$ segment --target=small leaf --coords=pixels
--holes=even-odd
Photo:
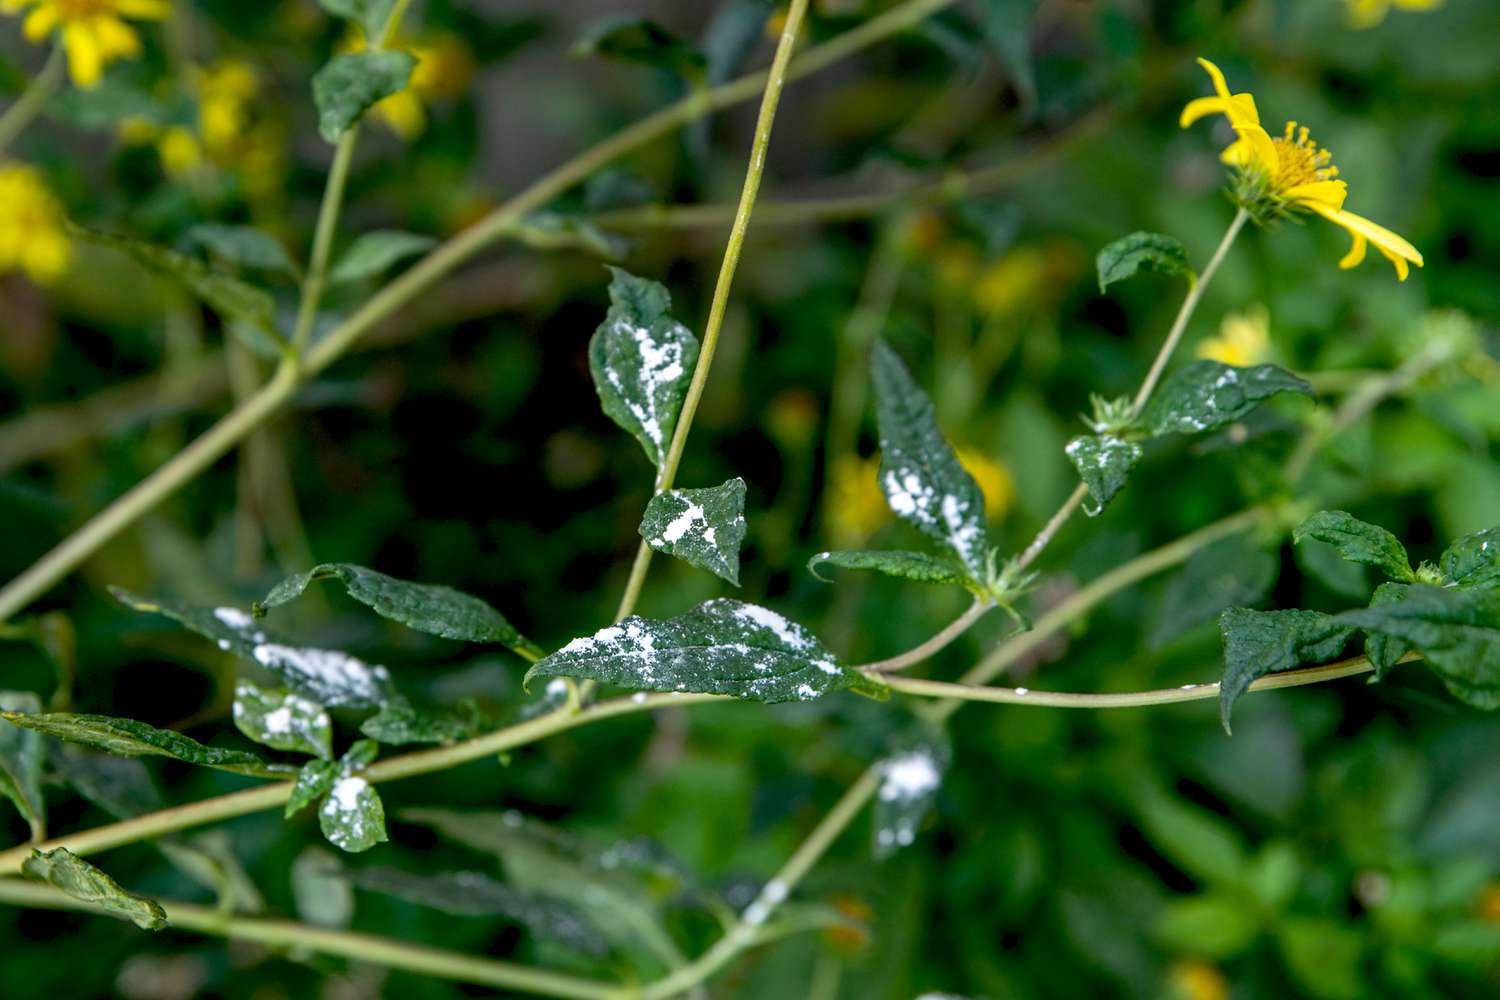
[[[892,511],[947,547],[961,561],[976,582],[986,581],[990,554],[982,492],[939,429],[932,403],[911,377],[898,355],[882,340],[874,342],[872,365],[881,452],[880,484]]]
[[[1111,284],[1129,277],[1144,269],[1170,276],[1193,274],[1187,264],[1186,250],[1177,239],[1163,234],[1139,231],[1112,242],[1100,251],[1095,257],[1101,294]]]
[[[220,258],[243,268],[286,274],[295,277],[299,272],[280,241],[265,231],[250,226],[203,223],[195,225],[188,230],[187,237]]]
[[[403,745],[417,743],[451,744],[477,735],[483,729],[483,721],[476,711],[461,713],[438,709],[419,708],[403,702],[389,704],[361,724],[360,731],[366,736],[388,745]]]
[[[307,753],[326,758],[331,757],[332,724],[329,715],[322,706],[285,689],[265,688],[243,680],[237,682],[233,707],[233,717],[236,727],[252,740],[275,749]]]
[[[1263,400],[1285,391],[1312,396],[1311,386],[1303,380],[1279,367],[1270,364],[1239,368],[1208,360],[1197,360],[1169,376],[1151,398],[1141,414],[1141,424],[1155,436],[1171,433],[1193,434],[1233,423],[1249,414]]]
[[[336,143],[367,109],[381,100],[406,88],[416,60],[410,53],[392,50],[364,50],[335,56],[314,75],[312,82],[315,102],[319,111],[319,131],[325,142]]]
[[[1211,543],[1195,552],[1167,585],[1150,639],[1150,646],[1159,647],[1195,625],[1211,620],[1228,607],[1250,605],[1265,599],[1276,579],[1280,564],[1276,555],[1257,542],[1251,533],[1242,532]]]
[[[11,800],[38,840],[44,836],[46,813],[41,781],[45,754],[45,746],[40,733],[24,728],[0,726],[0,794]],[[0,711],[32,714],[40,712],[42,706],[39,697],[30,691],[0,691]]]
[[[981,21],[985,38],[1000,60],[1018,95],[1023,109],[1034,108],[1037,99],[1035,76],[1031,52],[1032,24],[1037,6],[1037,0],[980,0]]]
[[[620,269],[611,267],[610,309],[590,340],[589,359],[591,374],[605,414],[638,439],[652,464],[660,470],[699,354],[697,337],[669,315],[670,297],[662,284],[636,277]]]
[[[22,873],[32,879],[45,882],[74,898],[99,907],[107,913],[130,921],[142,929],[159,930],[167,926],[167,915],[160,905],[149,899],[129,893],[100,869],[65,848],[58,848],[48,851],[33,850],[31,857],[22,863]]]
[[[353,917],[354,894],[344,875],[344,870],[337,856],[317,845],[301,851],[291,865],[291,886],[297,914],[303,922],[319,927],[346,928]]]
[[[1174,954],[1192,955],[1211,960],[1226,959],[1242,951],[1252,943],[1262,930],[1261,915],[1252,907],[1247,906],[1242,896],[1236,892],[1212,890],[1187,896],[1175,896],[1168,901],[1154,921],[1154,937]]]
[[[376,230],[359,235],[329,270],[327,280],[330,287],[378,277],[399,262],[424,253],[437,244],[437,240],[429,236],[397,230]]]
[[[357,775],[348,775],[337,778],[318,812],[321,831],[330,842],[350,853],[359,853],[387,841],[383,804],[378,794],[366,779]]]
[[[1339,655],[1353,633],[1351,623],[1320,612],[1300,610],[1256,611],[1243,608],[1228,608],[1220,617],[1219,622],[1224,644],[1224,676],[1220,686],[1221,721],[1228,733],[1233,705],[1255,680],[1270,673],[1293,669],[1304,662],[1320,663]]]
[[[828,582],[818,571],[818,565],[826,563],[839,568],[855,570],[872,570],[892,576],[920,582],[966,586],[970,583],[968,575],[960,565],[948,559],[910,551],[842,551],[823,551],[810,559],[806,567],[813,575]]]
[[[1377,680],[1383,679],[1386,674],[1411,648],[1410,644],[1400,638],[1376,631],[1368,631],[1365,640],[1365,654],[1372,664]],[[1369,602],[1369,607],[1374,608],[1395,604],[1404,599],[1409,589],[1409,585],[1387,581],[1380,584],[1375,590]]]
[[[1293,542],[1300,542],[1305,538],[1312,538],[1333,545],[1344,560],[1377,568],[1393,581],[1411,582],[1417,579],[1409,564],[1409,558],[1403,544],[1388,530],[1365,522],[1343,511],[1325,510],[1314,513],[1302,522],[1293,532]]]
[[[1168,793],[1149,780],[1142,780],[1131,797],[1138,813],[1142,832],[1156,849],[1182,871],[1201,882],[1212,883],[1234,883],[1242,878],[1246,867],[1245,846],[1239,833],[1232,824],[1208,810]]]
[[[340,765],[336,762],[319,759],[314,759],[309,761],[299,770],[289,797],[284,809],[284,818],[291,818],[328,793],[340,772]]]
[[[639,532],[652,549],[672,555],[694,566],[707,570],[737,586],[739,582],[739,552],[746,530],[744,512],[746,482],[737,477],[717,487],[698,489],[678,489],[656,494],[648,503]]]
[[[1123,488],[1133,467],[1139,462],[1143,453],[1140,445],[1109,434],[1079,436],[1067,444],[1065,451],[1088,490],[1089,495],[1083,505],[1084,513],[1091,517],[1099,515],[1116,494]]]
[[[351,21],[360,26],[366,37],[371,39],[380,37],[384,29],[396,0],[319,0],[321,6],[332,15]]]
[[[1343,613],[1337,617],[1340,622],[1397,639],[1416,649],[1456,698],[1474,707],[1489,710],[1500,708],[1500,590],[1461,590],[1414,584],[1398,599]]]
[[[946,742],[938,737],[913,742],[882,760],[879,765],[881,778],[874,807],[874,856],[882,860],[914,842],[917,828],[935,803],[945,773],[951,760],[951,750]]]
[[[170,757],[188,763],[257,777],[284,777],[290,769],[268,763],[250,753],[209,747],[177,732],[159,729],[135,720],[88,714],[56,713],[35,713],[4,711],[0,716],[12,724],[62,740],[120,756],[131,757],[154,755]]]
[[[549,212],[535,212],[524,217],[509,230],[509,235],[518,242],[537,250],[580,249],[606,259],[615,260],[624,257],[629,245],[623,238],[606,232],[586,219],[579,216]]]
[[[1500,528],[1488,528],[1463,537],[1452,543],[1439,559],[1439,568],[1444,578],[1460,588],[1486,588],[1500,585]]]
[[[646,18],[609,16],[597,20],[586,27],[583,35],[569,50],[570,57],[579,58],[597,55],[621,61],[650,66],[672,72],[694,81],[702,81],[707,59],[697,48],[654,21]]]
[[[350,596],[382,616],[428,634],[455,640],[478,643],[494,643],[540,655],[540,648],[520,635],[505,617],[483,600],[442,585],[407,582],[357,565],[342,563],[327,563],[316,566],[307,572],[290,577],[274,587],[252,610],[256,618],[299,597],[313,581],[335,579],[342,583]]]
[[[811,632],[767,609],[726,598],[703,603],[685,614],[667,621],[630,617],[589,637],[579,638],[534,665],[526,676],[527,685],[535,677],[565,676],[590,679],[633,689],[720,694],[764,702],[808,700],[845,687],[877,698],[885,695],[884,685],[862,673],[842,666]]]

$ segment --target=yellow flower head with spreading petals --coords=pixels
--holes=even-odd
[[[48,283],[62,276],[69,262],[70,245],[64,230],[65,214],[61,204],[45,185],[39,171],[27,165],[0,163],[0,226],[0,274],[15,270],[23,270],[38,284]]]
[[[23,33],[31,42],[39,42],[58,33],[67,55],[69,72],[74,83],[81,87],[91,87],[98,82],[105,67],[118,59],[138,56],[141,51],[140,38],[124,19],[164,20],[170,13],[169,0],[0,0],[0,12],[15,14],[29,10],[23,23]]]
[[[1268,313],[1264,305],[1257,304],[1240,313],[1230,314],[1222,320],[1218,334],[1199,343],[1196,352],[1197,357],[1216,361],[1236,367],[1246,367],[1268,361],[1271,355]]]
[[[1356,267],[1364,258],[1368,244],[1373,244],[1393,265],[1401,281],[1407,279],[1410,264],[1423,265],[1422,255],[1405,239],[1366,218],[1342,209],[1348,189],[1332,162],[1331,153],[1311,140],[1308,129],[1289,121],[1282,135],[1273,139],[1261,125],[1253,96],[1247,93],[1231,94],[1221,70],[1211,62],[1200,58],[1198,62],[1210,74],[1216,96],[1199,98],[1186,104],[1179,122],[1184,129],[1209,114],[1224,114],[1239,137],[1223,153],[1221,159],[1239,172],[1234,200],[1262,224],[1300,210],[1317,214],[1346,229],[1354,240],[1350,252],[1339,262],[1342,268]]]

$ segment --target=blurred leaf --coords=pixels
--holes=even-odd
[[[244,268],[280,273],[295,277],[299,276],[299,270],[288,255],[281,242],[265,231],[249,226],[212,223],[199,223],[188,230],[187,237],[224,260]]]
[[[630,244],[623,238],[607,232],[580,216],[548,212],[534,212],[521,219],[510,229],[509,234],[518,242],[538,250],[580,249],[605,259],[616,260],[625,256]]]
[[[590,371],[605,414],[639,440],[649,459],[660,472],[700,350],[696,336],[669,316],[670,298],[664,285],[637,277],[611,266],[610,309],[590,340],[589,351]]]
[[[583,35],[568,51],[573,58],[581,58],[596,55],[621,61],[641,64],[669,71],[690,80],[702,82],[707,59],[696,47],[650,19],[630,16],[607,16],[598,19],[585,27]]]
[[[1343,619],[1318,612],[1301,610],[1257,611],[1232,606],[1218,618],[1224,646],[1224,675],[1220,687],[1220,715],[1226,733],[1230,731],[1230,717],[1234,704],[1255,680],[1270,673],[1293,669],[1304,662],[1320,663],[1339,655],[1354,631]]]
[[[282,777],[290,772],[286,767],[270,764],[249,753],[209,747],[174,731],[159,729],[135,720],[88,714],[54,713],[32,713],[7,711],[0,714],[7,722],[62,740],[116,755],[130,757],[153,755],[170,757],[188,763],[257,777]]]
[[[1184,275],[1191,277],[1192,273],[1187,264],[1186,250],[1177,239],[1163,234],[1138,231],[1111,243],[1098,252],[1096,262],[1099,286],[1101,293],[1111,284],[1130,277],[1143,269],[1171,276]]]
[[[1453,542],[1440,558],[1439,569],[1445,579],[1462,588],[1487,588],[1500,584],[1500,528],[1488,528],[1463,537]]]
[[[984,33],[1010,78],[1020,98],[1021,107],[1026,110],[1034,106],[1037,98],[1035,76],[1031,52],[1032,23],[1038,0],[981,0],[980,7]]]
[[[720,5],[704,31],[701,44],[706,64],[706,81],[711,86],[726,82],[734,76],[764,37],[765,26],[774,9],[773,0],[726,0]]]
[[[1411,569],[1406,549],[1394,535],[1385,529],[1360,520],[1344,511],[1324,510],[1312,514],[1293,530],[1293,542],[1300,542],[1305,538],[1312,538],[1333,545],[1345,560],[1374,567],[1394,581],[1413,582],[1417,576]]]
[[[1377,679],[1383,679],[1386,673],[1411,649],[1411,645],[1401,638],[1378,631],[1366,631],[1365,653],[1374,668]],[[1398,603],[1406,597],[1410,585],[1386,581],[1377,586],[1370,600],[1369,607],[1375,608]]]
[[[744,513],[746,482],[737,476],[718,487],[695,489],[676,489],[655,494],[648,504],[638,532],[652,549],[672,555],[691,565],[707,570],[737,586],[739,582],[739,550],[747,528]]]
[[[50,117],[66,125],[80,129],[117,131],[125,121],[134,121],[157,125],[182,124],[188,110],[182,101],[164,101],[142,89],[111,80],[109,85],[86,88],[69,86],[48,101],[47,112]]]
[[[396,0],[319,0],[320,5],[332,15],[351,21],[360,26],[367,40],[380,38]]]
[[[1305,381],[1273,364],[1239,368],[1208,360],[1197,360],[1169,376],[1151,397],[1141,414],[1142,425],[1154,436],[1172,433],[1193,434],[1230,424],[1249,414],[1260,402],[1278,393],[1291,392],[1312,396],[1312,389]]]
[[[1210,885],[1233,884],[1239,881],[1246,863],[1243,843],[1239,834],[1229,822],[1203,809],[1176,798],[1152,785],[1143,783],[1136,792],[1136,806],[1145,833],[1154,846],[1177,867],[1199,881]]]
[[[676,618],[661,621],[634,616],[571,643],[536,663],[525,676],[528,687],[534,677],[564,676],[589,679],[633,689],[717,694],[764,702],[808,700],[845,688],[875,698],[889,695],[880,681],[841,665],[810,631],[767,609],[729,599],[711,600]]]
[[[361,722],[360,731],[366,736],[388,745],[403,745],[417,743],[449,744],[473,737],[482,731],[484,720],[475,712],[459,713],[441,709],[419,708],[403,702],[387,704],[377,714]]]
[[[1367,569],[1361,565],[1344,561],[1333,546],[1308,537],[1296,545],[1293,554],[1298,567],[1308,576],[1314,579],[1340,597],[1356,601],[1364,601],[1372,590]]]
[[[117,757],[67,744],[62,747],[62,753],[52,755],[51,764],[58,778],[88,801],[118,819],[126,819],[165,808],[165,802],[149,770],[139,759]]]
[[[45,758],[45,747],[40,733],[16,727],[0,726],[0,794],[11,800],[37,840],[45,837],[46,808],[41,785],[42,770]],[[13,691],[0,691],[0,713],[39,713],[42,706],[39,698],[32,692]]]
[[[410,53],[390,50],[365,50],[336,56],[314,74],[312,81],[314,97],[319,113],[319,133],[328,143],[337,143],[343,135],[372,105],[406,88],[416,60]]]
[[[1230,892],[1210,892],[1172,899],[1162,911],[1155,926],[1156,935],[1164,947],[1174,953],[1191,955],[1214,960],[1222,960],[1241,952],[1251,944],[1260,931],[1260,923],[1255,909],[1242,897]]]
[[[1500,590],[1454,590],[1414,583],[1400,599],[1363,609],[1350,610],[1337,617],[1342,623],[1391,636],[1413,646],[1438,675],[1453,696],[1474,707],[1489,710],[1500,708]]]
[[[1322,1000],[1357,1000],[1368,995],[1360,973],[1363,950],[1363,938],[1357,930],[1331,919],[1296,916],[1284,918],[1275,928],[1278,944],[1301,994]]]
[[[189,838],[163,838],[156,845],[171,862],[190,877],[216,893],[219,910],[226,913],[259,913],[265,909],[264,899],[237,856],[227,834],[220,829]]]
[[[330,268],[327,277],[328,285],[334,286],[378,277],[399,262],[424,253],[437,244],[437,240],[429,236],[397,230],[376,230],[360,234]]]
[[[1214,618],[1227,607],[1256,604],[1267,596],[1281,566],[1277,556],[1259,544],[1251,533],[1242,532],[1214,542],[1196,551],[1168,582],[1150,639],[1150,645],[1159,647],[1195,625]]]
[[[881,453],[880,484],[892,511],[944,545],[959,558],[975,581],[982,583],[989,577],[990,551],[986,528],[984,500],[978,484],[962,464],[939,428],[931,401],[912,379],[901,359],[883,340],[874,341],[872,365]]]
[[[304,849],[293,862],[290,870],[292,891],[298,915],[305,922],[318,927],[346,927],[352,918],[354,907],[353,893],[337,857],[323,848],[314,846]]]
[[[951,748],[938,732],[926,739],[913,741],[879,763],[881,777],[874,806],[874,856],[882,860],[914,842],[917,828],[935,803],[945,773],[951,761]]]
[[[329,715],[322,706],[285,689],[264,688],[242,679],[236,684],[233,708],[233,717],[236,727],[250,739],[275,749],[313,754],[325,758],[331,757],[332,724]]]
[[[142,929],[159,930],[167,926],[167,915],[160,905],[151,900],[127,892],[103,871],[64,848],[58,848],[48,851],[35,850],[22,865],[22,873],[32,879],[45,882],[74,898],[98,907],[107,913],[130,921]]]
[[[1099,515],[1112,498],[1124,487],[1129,473],[1142,456],[1141,445],[1110,434],[1097,434],[1076,437],[1066,446],[1066,453],[1088,490],[1089,495],[1083,505],[1084,512],[1090,517]]]
[[[858,570],[872,570],[896,577],[922,582],[967,586],[970,581],[964,569],[949,559],[917,552],[901,551],[825,551],[813,556],[807,564],[808,570],[820,579],[826,579],[818,573],[818,565],[827,563],[839,568]]]

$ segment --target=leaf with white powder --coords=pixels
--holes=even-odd
[[[717,487],[701,489],[679,489],[658,493],[648,504],[639,531],[651,548],[674,556],[690,564],[709,571],[737,586],[739,582],[739,552],[746,530],[744,514],[746,482],[737,477]]]
[[[883,859],[914,842],[917,828],[934,804],[951,757],[951,750],[946,741],[935,736],[908,743],[879,763],[881,779],[874,808],[874,853],[877,859]]]
[[[1304,380],[1275,365],[1265,364],[1240,368],[1209,360],[1197,360],[1169,376],[1152,396],[1141,414],[1140,422],[1153,436],[1173,433],[1194,434],[1224,426],[1242,419],[1267,398],[1287,391],[1312,396],[1312,387]]]
[[[633,617],[572,642],[534,665],[525,678],[564,676],[589,679],[633,689],[718,694],[765,702],[808,700],[845,688],[876,698],[887,697],[888,689],[873,677],[843,666],[810,631],[765,608],[729,599],[707,601],[685,614],[667,621]]]
[[[899,356],[882,341],[875,341],[872,363],[881,451],[880,484],[892,511],[947,547],[958,557],[976,582],[987,580],[990,549],[986,531],[984,502],[981,491],[939,429],[932,403],[911,377]]]
[[[322,706],[289,690],[262,687],[241,679],[237,684],[232,714],[236,727],[252,740],[275,749],[307,753],[326,758],[331,757],[332,724],[329,715]]]
[[[1081,436],[1071,441],[1064,449],[1088,490],[1088,497],[1082,507],[1088,516],[1097,516],[1126,483],[1129,473],[1142,456],[1141,445],[1107,434]]]
[[[0,716],[9,723],[65,741],[122,757],[165,756],[193,764],[259,777],[282,777],[291,770],[285,766],[269,764],[251,753],[206,746],[175,731],[160,729],[135,720],[90,714],[56,713],[33,713],[5,711]]]
[[[350,775],[337,778],[319,811],[320,828],[327,839],[336,846],[351,853],[361,852],[387,840],[383,804],[377,792],[366,779],[357,775]]]
[[[663,285],[637,277],[618,268],[610,268],[613,278],[609,291],[612,306],[592,337],[589,347],[590,370],[605,414],[639,440],[649,460],[660,470],[698,357],[699,345],[694,334],[668,314],[671,298]]]

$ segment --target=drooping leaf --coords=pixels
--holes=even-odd
[[[1280,564],[1276,555],[1257,542],[1253,534],[1242,532],[1219,540],[1196,551],[1167,585],[1150,639],[1151,646],[1161,646],[1195,625],[1211,620],[1228,607],[1252,605],[1264,599],[1275,581]]]
[[[28,729],[0,725],[0,795],[11,800],[36,837],[40,837],[45,828],[46,813],[41,781],[46,748],[39,732]],[[39,713],[42,707],[39,697],[30,691],[0,691],[0,712]]]
[[[879,765],[881,778],[874,806],[874,856],[882,860],[914,842],[917,828],[933,806],[951,759],[951,749],[945,740],[934,735],[924,739],[907,741],[906,745],[882,760]]]
[[[765,608],[728,599],[710,600],[674,619],[660,620],[632,617],[573,642],[535,664],[525,677],[528,684],[535,677],[571,676],[636,689],[718,694],[765,702],[808,700],[844,688],[876,697],[885,695],[884,686],[869,676],[841,665],[810,631]]]
[[[397,230],[376,230],[360,234],[329,269],[326,282],[332,286],[376,278],[401,261],[423,254],[437,244],[437,240],[430,236]]]
[[[332,724],[329,715],[322,706],[285,689],[265,688],[241,679],[236,685],[232,714],[236,727],[252,740],[275,749],[308,753],[324,758],[331,758]]]
[[[34,713],[7,711],[0,714],[9,723],[62,740],[120,756],[132,757],[153,755],[169,757],[189,763],[259,777],[285,777],[290,769],[268,763],[250,753],[206,746],[177,732],[159,729],[135,720],[88,714],[58,713]]]
[[[313,759],[304,764],[298,772],[289,798],[284,808],[283,814],[285,818],[292,818],[308,806],[322,798],[332,787],[340,772],[340,766],[337,762],[320,759]]]
[[[484,721],[476,711],[456,712],[440,709],[416,707],[404,702],[390,703],[378,713],[362,722],[359,730],[366,736],[388,745],[403,745],[417,743],[431,743],[448,744],[473,737],[483,730]]]
[[[1489,528],[1465,536],[1453,542],[1439,559],[1439,569],[1444,578],[1461,588],[1488,588],[1500,585],[1500,528]]]
[[[337,856],[319,846],[312,846],[301,851],[291,865],[291,886],[298,916],[305,922],[314,926],[339,928],[349,926],[354,910],[354,893],[344,874],[344,869]]]
[[[1302,610],[1256,611],[1244,608],[1228,608],[1220,617],[1219,622],[1224,644],[1224,675],[1220,687],[1221,720],[1226,732],[1230,732],[1230,717],[1234,704],[1255,680],[1270,673],[1290,670],[1305,662],[1320,663],[1341,653],[1353,632],[1352,623],[1319,612]]]
[[[251,226],[213,223],[201,223],[189,228],[187,237],[220,258],[243,268],[284,274],[295,277],[299,272],[282,243],[269,233]]]
[[[332,708],[369,708],[382,706],[396,697],[386,667],[368,664],[342,651],[293,646],[261,628],[251,615],[235,607],[210,608],[145,598],[117,588],[111,588],[112,595],[134,610],[165,615],[214,642],[221,649],[260,665],[292,690],[314,702]]]
[[[1343,511],[1325,510],[1314,513],[1303,521],[1293,532],[1293,542],[1300,542],[1305,538],[1312,538],[1333,545],[1345,560],[1374,567],[1396,582],[1413,582],[1416,577],[1410,566],[1406,549],[1392,533],[1381,527],[1367,523]]]
[[[368,49],[336,56],[315,73],[312,80],[314,99],[319,112],[319,133],[328,143],[337,143],[345,132],[375,103],[406,88],[417,59],[404,51]]]
[[[1109,244],[1097,253],[1096,262],[1100,292],[1104,291],[1111,284],[1132,276],[1143,269],[1170,276],[1192,275],[1187,263],[1187,253],[1182,244],[1173,237],[1157,233],[1137,231]]]
[[[1016,90],[1023,110],[1034,107],[1037,99],[1035,75],[1031,51],[1032,24],[1038,0],[981,0],[980,6],[982,26],[986,40],[995,52]]]
[[[1373,589],[1368,568],[1362,565],[1345,561],[1334,546],[1311,538],[1304,538],[1294,547],[1293,555],[1297,565],[1304,575],[1316,581],[1338,596],[1348,601],[1365,601]]]
[[[1308,383],[1283,369],[1269,364],[1238,368],[1210,360],[1197,360],[1169,376],[1153,395],[1141,414],[1141,424],[1154,435],[1173,433],[1193,434],[1227,425],[1245,417],[1262,401],[1282,392],[1294,392],[1311,396],[1313,391]]]
[[[949,559],[911,551],[862,551],[842,550],[819,552],[808,561],[807,568],[813,575],[826,580],[818,571],[818,566],[825,563],[844,569],[877,571],[888,575],[921,582],[965,586],[969,584],[969,577],[963,567]]]
[[[669,315],[670,297],[662,284],[633,276],[619,268],[611,268],[610,309],[590,340],[589,359],[591,374],[605,414],[638,439],[652,464],[661,469],[699,353],[698,338]]]
[[[579,216],[552,212],[536,212],[527,215],[511,228],[508,234],[518,242],[538,250],[579,249],[608,260],[615,260],[625,256],[630,244],[623,238],[604,231],[586,219]]]
[[[319,0],[322,7],[332,15],[351,21],[360,26],[366,37],[372,39],[380,37],[396,0]]]
[[[961,561],[975,581],[984,582],[988,575],[989,550],[983,496],[972,475],[964,468],[938,426],[932,403],[911,377],[898,355],[882,340],[875,341],[872,357],[872,369],[881,452],[880,484],[892,511],[947,547]]]
[[[1082,506],[1088,516],[1098,516],[1116,494],[1123,488],[1133,467],[1139,462],[1143,453],[1140,445],[1109,434],[1097,434],[1077,437],[1067,444],[1065,451],[1088,490],[1088,496]]]
[[[130,921],[142,929],[159,930],[167,926],[167,915],[160,905],[149,899],[129,893],[100,869],[62,847],[47,851],[34,850],[29,858],[22,863],[22,871],[27,877],[47,883],[72,897],[96,906],[107,913]]]
[[[576,59],[596,55],[617,60],[645,65],[665,70],[695,81],[702,81],[707,59],[698,48],[651,19],[629,16],[605,16],[586,26],[583,36],[571,47],[569,54]]]
[[[1344,624],[1387,635],[1416,649],[1456,698],[1472,706],[1490,711],[1500,707],[1500,590],[1460,590],[1414,583],[1397,599],[1342,613],[1337,619]]]
[[[746,482],[737,476],[718,487],[698,489],[676,489],[656,494],[648,503],[639,532],[652,549],[672,555],[694,566],[707,570],[737,586],[739,582],[739,552],[746,530],[744,514]]]
[[[318,812],[320,827],[325,837],[332,843],[350,853],[363,852],[387,840],[383,805],[380,797],[368,780],[358,775],[340,776],[335,780]]]
[[[476,643],[495,643],[539,655],[541,650],[520,634],[503,615],[483,600],[442,585],[407,582],[354,564],[328,563],[288,578],[275,586],[252,610],[255,617],[260,617],[270,610],[295,600],[315,580],[334,579],[343,584],[349,596],[373,609],[379,615],[423,632],[445,638]]]

